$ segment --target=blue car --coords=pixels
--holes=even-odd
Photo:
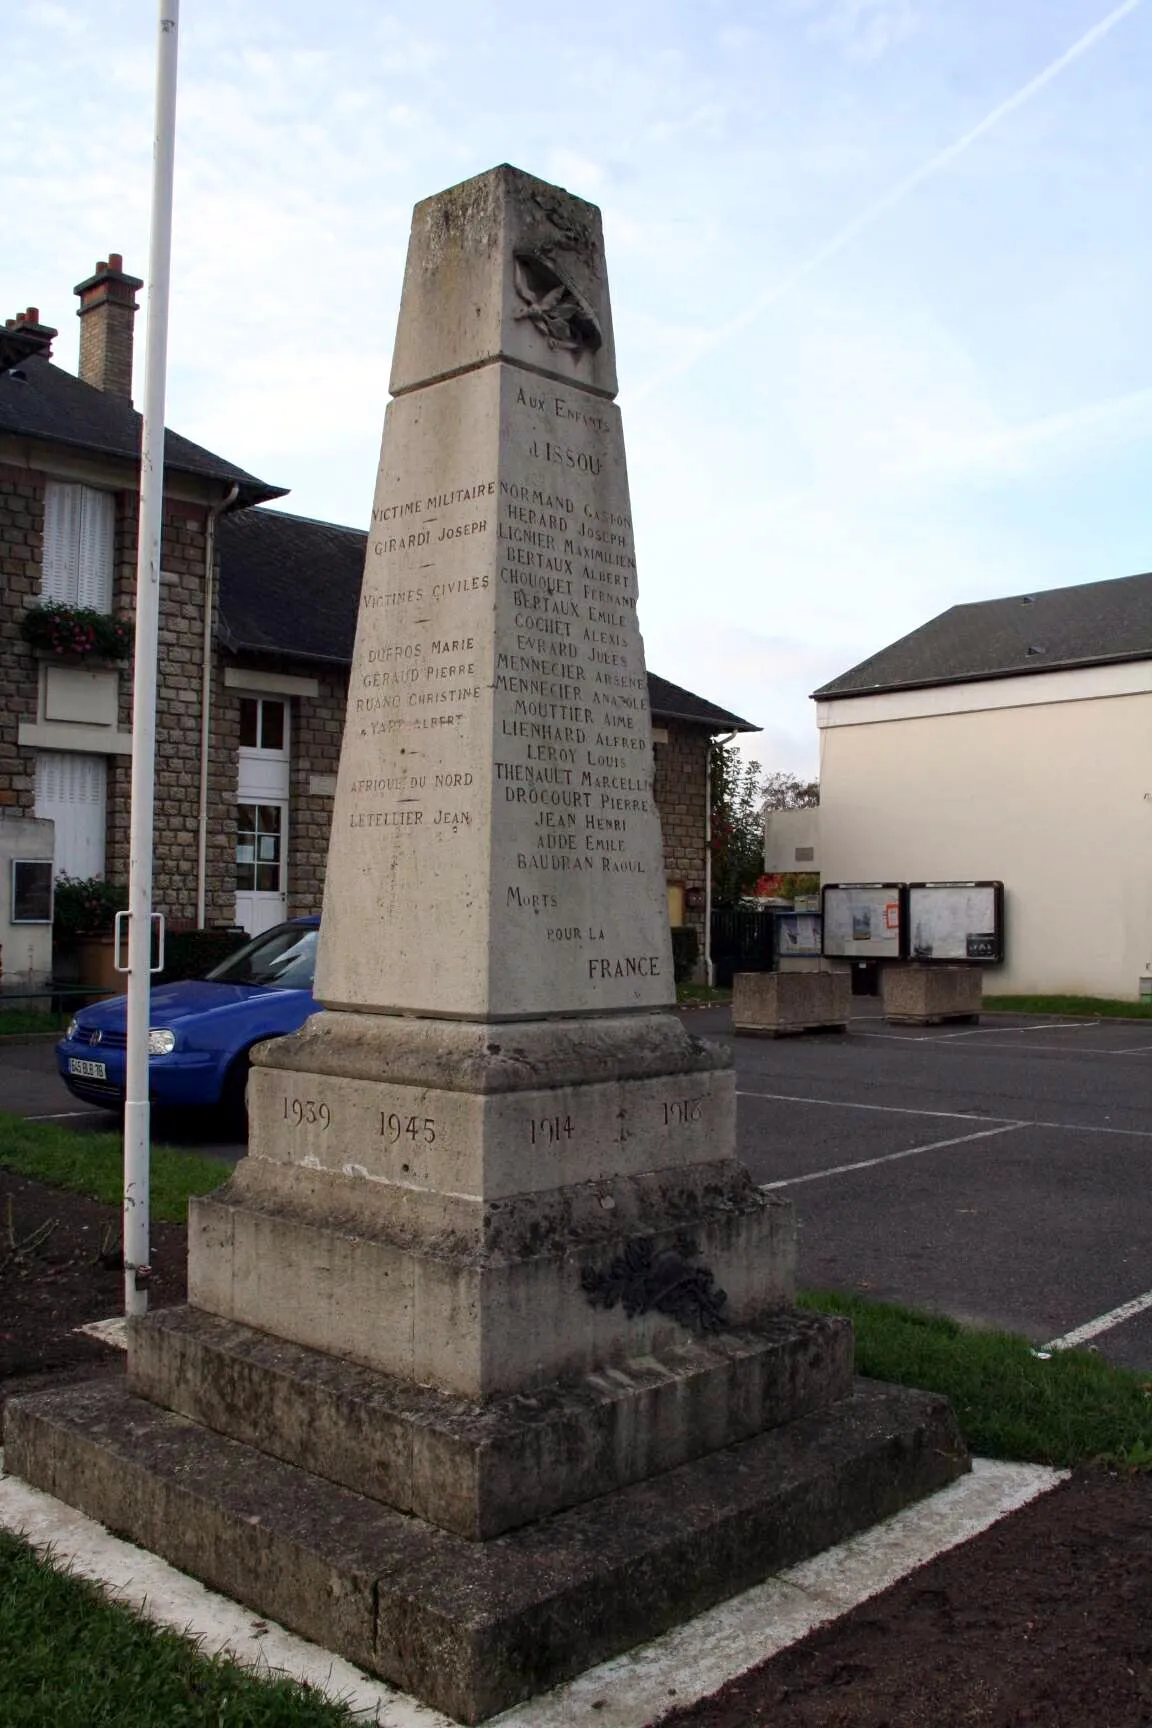
[[[312,995],[319,927],[318,917],[305,917],[279,924],[255,937],[201,979],[167,983],[151,992],[149,1044],[150,1099],[157,1108],[215,1107],[242,1117],[251,1047],[260,1041],[297,1030],[319,1007]],[[71,1092],[82,1101],[120,1111],[125,1095],[127,997],[100,1000],[78,1012],[55,1049],[58,1071]]]

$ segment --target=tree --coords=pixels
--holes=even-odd
[[[712,904],[722,907],[736,906],[743,895],[751,891],[763,869],[763,792],[761,767],[756,761],[744,762],[735,745],[713,741],[710,747],[711,795]]]
[[[802,782],[796,775],[786,771],[778,771],[765,776],[762,789],[764,811],[817,807],[819,803],[819,782]]]

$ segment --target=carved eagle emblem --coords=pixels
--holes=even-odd
[[[553,261],[538,253],[518,252],[514,256],[514,280],[516,292],[524,304],[516,308],[513,315],[517,321],[528,320],[544,336],[550,349],[570,352],[578,359],[585,350],[595,353],[603,342],[598,319],[576,287],[562,275]]]

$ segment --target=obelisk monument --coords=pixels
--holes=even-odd
[[[79,1388],[9,1406],[9,1465],[201,1577],[467,1722],[478,1721],[881,1517],[957,1475],[966,1458],[943,1400],[854,1384],[847,1322],[793,1310],[795,1227],[790,1205],[761,1191],[736,1159],[734,1078],[728,1053],[693,1036],[676,1013],[631,521],[599,211],[560,189],[503,166],[418,205],[414,216],[361,601],[328,863],[316,991],[327,1012],[253,1053],[249,1152],[224,1188],[190,1206],[188,1304],[131,1325],[128,1384]]]

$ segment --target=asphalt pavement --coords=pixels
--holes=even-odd
[[[1042,1345],[1076,1333],[1076,1341],[1130,1367],[1152,1369],[1152,1022],[1045,1020],[1039,1017],[986,1016],[977,1027],[890,1027],[863,1007],[847,1033],[772,1040],[731,1037],[737,1070],[739,1151],[757,1179],[795,1202],[800,1234],[800,1282],[804,1287],[844,1289],[932,1308],[969,1323],[1010,1328]]]
[[[737,1068],[739,1152],[757,1179],[794,1201],[800,1233],[800,1283],[926,1306],[974,1324],[1008,1327],[1042,1345],[1070,1335],[1116,1362],[1152,1372],[1152,1022],[1046,1020],[1040,1017],[986,1016],[978,1027],[889,1028],[868,999],[858,999],[849,1032],[767,1040],[732,1036],[727,1009],[696,1010],[688,1019],[694,1031],[730,1043]],[[0,1108],[86,1130],[114,1128],[116,1117],[80,1105],[58,1079],[49,1043],[0,1047]],[[228,1138],[214,1117],[155,1113],[154,1138],[230,1161],[243,1154],[243,1144]]]

